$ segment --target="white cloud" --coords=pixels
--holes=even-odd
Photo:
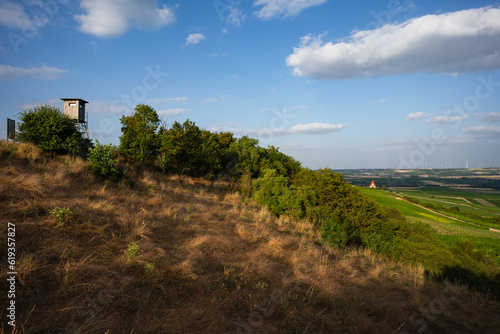
[[[206,39],[204,35],[200,33],[193,33],[189,35],[186,40],[186,45],[195,44],[193,45],[197,44],[203,40],[205,40]]]
[[[326,134],[342,130],[348,125],[344,124],[337,124],[317,123],[311,123],[307,124],[300,124],[293,126],[290,130],[291,133],[296,134]]]
[[[218,98],[207,98],[209,99],[205,99],[204,98],[203,103],[208,103],[217,102],[218,100]]]
[[[462,129],[463,132],[479,136],[488,137],[500,137],[500,126],[472,126],[474,127],[470,127]]]
[[[273,128],[264,128],[256,130],[243,128],[234,126],[217,126],[212,128],[212,131],[226,131],[234,133],[256,137],[284,136],[300,134],[311,135],[315,135],[328,134],[342,130],[347,127],[347,124],[339,124],[317,123],[311,123],[307,124],[298,124],[289,129]]]
[[[407,115],[406,120],[411,120],[409,121],[424,117],[427,114],[424,112],[414,112],[416,113],[411,113]]]
[[[21,29],[32,24],[22,5],[9,1],[3,1],[0,4],[0,24],[1,24],[9,28]]]
[[[451,124],[459,122],[468,118],[468,115],[464,115],[462,116],[437,116],[427,119],[426,123],[429,124]]]
[[[232,7],[226,20],[226,23],[231,24],[235,26],[241,26],[241,23],[245,21],[246,17],[247,16],[243,14],[241,10],[236,7]]]
[[[500,112],[493,112],[481,117],[482,120],[487,122],[490,123],[495,123],[500,122]]]
[[[278,17],[284,18],[296,16],[297,15],[304,10],[310,7],[317,6],[327,2],[327,0],[256,0],[254,3],[254,7],[263,6],[259,11],[253,12],[257,17],[263,20],[267,20]]]
[[[413,73],[467,73],[500,68],[500,8],[485,7],[437,15],[428,15],[397,24],[388,24],[373,30],[355,32],[346,40],[335,43],[322,41],[322,36],[314,37],[310,35],[301,38],[301,43],[287,59],[287,65],[293,67],[294,75],[325,79],[338,80],[359,77],[369,77]]]
[[[86,33],[101,37],[113,37],[125,33],[129,27],[131,22],[137,27],[158,29],[167,25],[175,22],[174,10],[165,5],[158,9],[158,0],[81,0],[80,5],[88,14],[76,15],[75,19],[81,23],[80,30]]]
[[[189,112],[191,111],[191,109],[175,108],[172,109],[158,110],[157,111],[158,115],[164,115],[173,116]]]
[[[55,67],[51,67],[43,66],[38,68],[34,67],[26,68],[15,67],[6,65],[0,65],[0,81],[12,79],[24,78],[28,78],[42,80],[46,80],[57,79],[64,75],[69,73],[69,71],[60,69]]]
[[[189,99],[186,97],[176,97],[174,98],[168,98],[154,99],[150,99],[146,100],[146,103],[151,104],[155,106],[160,104],[163,103],[171,103],[169,102],[176,103],[182,103],[187,101]]]

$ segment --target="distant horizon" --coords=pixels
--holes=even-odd
[[[474,168],[470,167],[468,168],[462,167],[464,168],[456,167],[458,168],[453,167],[455,168],[435,168],[405,169],[385,168],[359,168],[331,169],[334,170],[393,170],[397,171],[401,170],[408,171],[416,171],[435,170],[473,170],[494,169],[500,169],[500,167],[488,167]]]
[[[18,112],[46,103],[63,109],[60,98],[73,97],[88,101],[90,137],[102,143],[119,144],[121,115],[130,115],[137,104],[149,104],[168,123],[189,119],[208,131],[231,131],[237,138],[245,135],[258,139],[261,147],[273,145],[311,169],[410,169],[464,167],[500,166],[500,2],[481,0],[412,1],[254,0],[221,0],[204,2],[153,0],[149,1],[129,0],[120,3],[110,0],[58,0],[47,2],[4,0],[0,5],[0,138],[6,138],[6,117],[14,118]]]

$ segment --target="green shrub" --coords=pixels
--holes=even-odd
[[[333,246],[340,247],[344,247],[352,245],[361,245],[362,241],[361,232],[354,227],[349,221],[342,221],[340,217],[336,215],[336,218],[330,220],[326,220],[322,225],[321,236],[324,241]]]
[[[105,179],[109,178],[116,179],[120,178],[123,174],[123,169],[117,165],[118,159],[116,149],[112,144],[105,145],[101,145],[97,140],[96,143],[95,148],[91,149],[88,158],[88,164],[95,176]]]
[[[69,208],[60,207],[56,207],[49,212],[51,216],[55,218],[58,225],[71,225],[77,222],[79,218],[79,216]]]
[[[131,259],[140,254],[141,250],[138,244],[134,241],[128,244],[127,255],[128,258]]]
[[[41,148],[43,151],[57,153],[69,153],[82,155],[86,155],[91,144],[89,140],[83,137],[82,133],[78,129],[75,122],[61,112],[58,108],[46,105],[42,105],[24,111],[18,114],[21,122],[18,127],[17,140],[25,142],[30,142]]]
[[[264,176],[253,181],[254,196],[256,200],[267,207],[272,212],[278,215],[284,214],[287,204],[282,201],[288,197],[284,193],[288,190],[288,180],[285,176],[278,175],[277,171],[273,169],[269,169],[265,171]]]

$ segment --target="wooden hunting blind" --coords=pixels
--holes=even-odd
[[[74,98],[61,98],[64,102],[64,112],[62,112],[77,123],[80,130],[88,136],[88,115],[85,110],[85,106],[88,102],[82,99]]]

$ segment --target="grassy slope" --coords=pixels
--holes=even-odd
[[[320,245],[318,235],[307,222],[294,222],[277,218],[233,192],[230,185],[129,169],[130,181],[113,186],[95,179],[85,170],[82,160],[65,157],[47,158],[32,148],[21,147],[28,159],[6,156],[0,151],[0,190],[1,258],[6,258],[6,222],[16,223],[18,285],[16,298],[19,333],[103,333],[108,330],[115,333],[208,333],[241,332],[265,333],[272,332],[353,332],[366,333],[415,332],[425,327],[426,333],[456,332],[493,333],[500,325],[499,304],[464,288],[425,280],[422,269],[385,261],[367,251],[334,249]],[[68,207],[80,217],[72,223],[60,225],[48,212],[55,207]],[[6,263],[2,260],[0,276],[2,291],[6,291]],[[137,245],[141,251],[134,256],[130,245]],[[3,313],[6,294],[0,296]],[[439,304],[444,309],[429,308]]]
[[[446,207],[455,206],[453,205],[449,205],[444,202],[451,202],[459,204],[460,209],[473,212],[477,214],[494,217],[500,215],[500,207],[496,207],[486,206],[474,200],[477,199],[483,199],[493,204],[500,202],[500,193],[483,193],[472,190],[462,190],[435,188],[428,187],[423,190],[418,190],[398,191],[406,195],[424,200],[430,202],[438,203]]]
[[[490,255],[500,266],[500,233],[488,230],[487,228],[456,221],[431,212],[409,202],[397,199],[394,195],[377,189],[359,188],[362,193],[372,198],[381,206],[398,208],[402,213],[408,217],[411,222],[423,222],[433,227],[441,237],[439,238],[449,245],[453,245],[457,239],[466,238],[471,240],[477,248]],[[432,202],[432,198],[423,196],[429,196],[429,193],[417,190],[400,192],[426,202]],[[456,190],[452,191],[441,190],[432,192],[433,195],[452,196],[459,197],[460,194]],[[455,215],[457,218],[469,221],[473,220],[466,216]],[[477,198],[483,198],[479,193]],[[445,214],[451,216],[451,214]]]
[[[421,202],[437,204],[447,208],[454,207],[458,207],[461,212],[456,213],[447,211],[443,213],[461,220],[488,227],[500,229],[500,225],[481,218],[479,219],[464,214],[464,212],[468,212],[473,213],[481,217],[486,217],[491,218],[500,216],[500,208],[492,206],[486,206],[475,201],[475,199],[484,199],[493,202],[500,198],[500,194],[494,193],[483,194],[468,190],[461,191],[452,189],[429,188],[428,190],[421,190],[399,191],[403,194],[420,200]],[[462,198],[460,203],[457,204],[458,198]],[[440,197],[442,196],[451,196],[456,198]]]
[[[447,223],[454,223],[455,221],[434,213],[430,212],[423,208],[417,206],[412,203],[399,199],[396,196],[378,189],[372,189],[359,187],[358,189],[364,194],[372,198],[380,205],[386,207],[393,207],[397,208],[406,216],[410,216],[419,218],[435,220],[440,222]]]

